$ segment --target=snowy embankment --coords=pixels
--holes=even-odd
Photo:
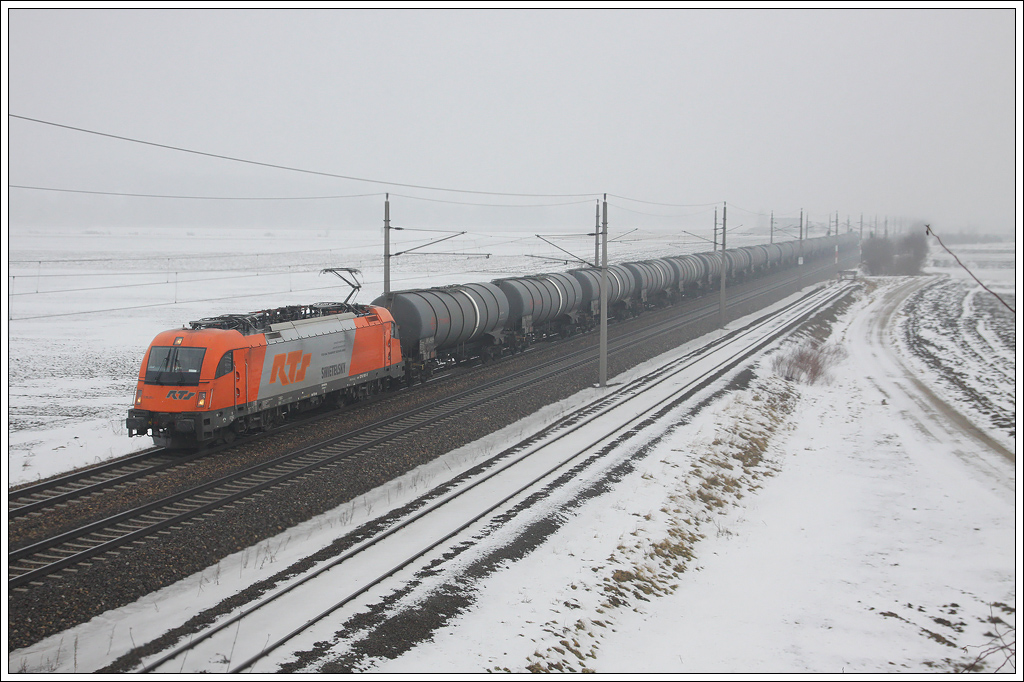
[[[784,382],[761,363],[755,382],[684,423],[654,437],[644,465],[597,503],[584,506],[547,545],[479,586],[479,604],[427,644],[393,661],[368,662],[366,669],[381,672],[504,670],[546,670],[649,673],[686,672],[949,672],[969,665],[998,634],[1012,633],[1016,604],[1014,536],[1015,464],[954,432],[939,440],[922,428],[936,417],[886,383],[887,349],[878,345],[877,322],[900,279],[879,282],[836,324],[831,339],[849,349],[848,357],[831,368],[830,382],[809,386]],[[763,448],[764,464],[749,472],[735,466],[753,449]],[[986,659],[984,670],[995,670],[1006,658],[998,653]]]

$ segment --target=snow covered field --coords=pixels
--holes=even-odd
[[[127,437],[124,425],[144,353],[155,334],[210,316],[331,300],[344,300],[352,290],[334,275],[319,273],[324,267],[358,268],[362,289],[353,301],[368,304],[383,291],[383,228],[285,230],[118,228],[85,230],[31,228],[12,230],[9,236],[6,313],[9,458],[7,486],[21,484],[146,448],[152,440]],[[437,232],[392,232],[392,253],[407,252],[391,260],[392,290],[470,282],[578,267],[561,248],[586,258],[593,258],[593,237],[547,237],[557,248],[527,230],[487,231],[456,237],[422,250],[415,248],[449,235]],[[609,260],[618,262],[709,250],[710,244],[696,237],[665,232],[610,243]],[[762,237],[736,234],[730,244],[762,243]],[[587,225],[565,230],[585,234]]]
[[[1016,523],[1020,521],[1014,462],[983,446],[900,389],[893,330],[878,334],[877,323],[888,294],[907,283],[905,277],[878,281],[836,326],[831,339],[848,349],[848,358],[832,368],[830,382],[815,386],[785,384],[762,364],[752,388],[734,393],[687,425],[671,426],[653,437],[643,465],[597,504],[585,505],[545,547],[479,585],[480,603],[430,642],[393,661],[367,661],[365,669],[381,672],[504,670],[591,670],[607,673],[822,673],[948,672],[966,668],[1002,636],[1013,642],[1017,598]],[[725,505],[695,503],[694,469],[727,459],[756,438],[768,438],[766,470],[749,493],[725,495]],[[1016,672],[1002,652],[995,652],[974,670]],[[684,573],[663,550],[682,544],[693,550]]]
[[[685,421],[669,417],[630,444],[636,467],[612,491],[564,516],[562,529],[539,549],[473,585],[477,601],[433,637],[394,660],[358,659],[357,670],[392,673],[560,670],[636,673],[857,673],[951,671],[975,659],[985,644],[1014,625],[1016,606],[1016,465],[921,404],[906,366],[926,385],[974,417],[970,405],[902,340],[908,314],[897,310],[892,327],[877,326],[899,289],[925,282],[879,277],[836,324],[831,339],[847,351],[826,382],[810,385],[784,381],[772,371],[770,358],[754,367],[751,382]],[[310,253],[307,274],[280,272],[265,253],[202,278],[263,274],[219,283],[167,281],[170,268],[112,251],[123,239],[74,239],[65,234],[59,248],[99,261],[46,264],[36,242],[11,243],[9,485],[127,451],[116,422],[124,417],[141,354],[154,333],[209,314],[345,296],[311,290],[334,285],[314,271],[337,264]],[[140,643],[253,579],[263,578],[360,521],[339,513],[304,524],[159,593],[25,650],[9,653],[9,672],[92,671],[131,647],[127,631]],[[1005,372],[995,385],[1015,408],[1016,338],[997,317],[971,314],[985,305],[968,287],[962,318],[997,350],[980,352]],[[159,292],[192,302],[89,316],[53,317],[57,313],[147,304],[146,287],[132,288],[153,269]],[[455,273],[451,258],[437,260],[435,277],[468,282],[525,267],[512,257]],[[1007,399],[1000,399],[1001,421],[978,425],[1014,453],[1016,434],[1004,428]],[[933,342],[963,349],[962,333],[934,321],[925,325]],[[502,435],[452,456],[456,469],[502,445]],[[1014,270],[989,268],[980,273],[1003,293],[1015,293]],[[444,461],[427,472],[415,472],[420,485],[446,472]],[[261,293],[281,291],[274,303],[246,298],[258,285]],[[36,295],[33,291],[88,287],[116,288]],[[232,253],[231,239],[209,242],[209,249]],[[92,274],[98,262],[118,271],[103,279]],[[376,503],[398,504],[391,485]],[[369,238],[364,246],[368,264],[379,250]],[[342,656],[351,643],[339,640],[331,650]],[[203,269],[182,254],[182,268]],[[1003,659],[992,655],[985,670],[994,670]],[[1014,264],[1014,253],[1003,248],[1002,261]]]
[[[954,247],[954,252],[999,298],[984,290],[946,253],[933,247],[929,272],[947,276],[915,294],[899,321],[901,328],[897,340],[903,355],[921,376],[928,378],[930,388],[971,418],[972,422],[1005,447],[1013,450],[1016,433],[1016,321],[1006,306],[1015,307],[1015,280],[1017,273],[1012,252],[1004,245],[981,244]]]

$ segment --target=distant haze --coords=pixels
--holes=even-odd
[[[498,226],[537,231],[594,227],[596,199],[608,192],[615,228],[711,229],[714,209],[728,203],[730,224],[766,230],[771,214],[792,224],[803,208],[811,221],[900,225],[928,222],[941,234],[967,230],[1012,234],[1016,219],[1020,117],[1016,105],[1020,60],[1020,8],[900,9],[408,10],[9,9],[8,113],[127,138],[309,171],[381,181],[372,183],[247,164],[130,142],[9,117],[9,185],[8,193],[11,230],[43,226],[208,226],[380,228],[384,193],[391,192],[395,225],[468,229]],[[152,198],[59,192],[54,190],[215,198]]]

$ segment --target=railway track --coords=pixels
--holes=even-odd
[[[108,462],[48,479],[38,483],[21,486],[9,492],[8,520],[29,516],[37,516],[47,510],[89,497],[96,497],[116,488],[135,483],[139,483],[150,477],[169,473],[179,468],[192,466],[199,460],[214,456],[231,447],[242,445],[241,440],[231,444],[214,446],[195,451],[176,450],[154,447]],[[323,418],[332,416],[335,412],[320,408],[274,429],[275,434],[302,427]],[[268,433],[261,432],[246,439],[243,444],[250,444]]]
[[[446,399],[443,404],[401,415],[337,437],[313,447],[300,449],[251,467],[73,529],[47,537],[9,552],[9,589],[28,590],[45,579],[58,577],[157,537],[184,529],[193,521],[316,474],[322,468],[340,465],[377,448],[400,446],[401,440],[415,431],[437,427],[516,394],[560,374],[575,371],[594,361],[592,349],[583,349],[542,364],[514,376],[492,381]],[[97,496],[131,481],[138,483],[151,474],[177,466],[188,466],[190,462],[155,462],[161,458],[150,453],[151,463],[148,474],[144,464],[121,461],[100,475],[98,468],[80,472],[89,475],[47,490],[40,489],[31,493],[39,499],[16,503],[16,514],[37,514],[74,497]],[[652,326],[636,336],[611,342],[609,355],[631,345],[649,341],[685,325],[717,316],[717,305],[710,303]],[[749,299],[770,294],[772,290],[792,287],[793,276],[768,286],[734,291],[730,306],[740,305]],[[24,489],[17,491],[20,500],[27,500]],[[59,491],[72,484],[72,490]]]
[[[486,464],[409,504],[405,514],[339,556],[291,579],[263,599],[237,610],[187,641],[143,663],[140,672],[211,672],[214,665],[226,665],[225,672],[254,672],[255,664],[300,635],[304,647],[329,637],[338,628],[336,618],[327,633],[315,631],[315,625],[330,614],[351,617],[362,603],[391,576],[409,574],[429,563],[431,572],[437,571],[441,555],[457,554],[452,547],[475,541],[488,525],[502,529],[505,524],[491,522],[515,503],[541,504],[558,479],[571,469],[573,479],[593,478],[612,465],[617,449],[604,447],[613,440],[696,394],[785,335],[810,316],[850,293],[850,285],[839,285],[804,296],[777,314],[765,316],[623,386],[611,387],[600,397],[503,452]],[[321,595],[343,593],[343,597],[325,606]],[[307,612],[309,604],[317,604],[317,612],[311,616]]]
[[[74,499],[95,494],[110,487],[127,483],[159,471],[174,464],[177,458],[171,456],[162,448],[151,448],[122,458],[59,476],[39,483],[22,486],[9,492],[8,519],[37,514],[42,510],[67,503]]]

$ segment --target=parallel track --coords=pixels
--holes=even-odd
[[[38,483],[20,487],[9,492],[8,513],[9,519],[37,513],[44,509],[67,503],[71,500],[138,479],[172,465],[178,460],[162,448],[151,448],[138,453],[67,474]]]
[[[175,532],[199,517],[205,517],[267,491],[297,482],[323,468],[336,466],[381,447],[393,447],[412,432],[440,427],[447,421],[466,417],[469,412],[508,398],[539,383],[596,362],[589,347],[543,363],[519,374],[488,382],[446,399],[442,404],[406,413],[393,418],[334,438],[318,445],[297,450],[263,463],[110,517],[40,541],[9,553],[9,589],[27,590],[47,577],[58,577],[62,571],[70,571],[124,550],[126,545],[138,545],[155,536]],[[685,325],[717,316],[717,305],[709,303],[682,315],[656,324],[633,336],[610,343],[609,356],[629,346],[651,340]],[[795,277],[768,286],[734,294],[730,306],[791,286]]]

